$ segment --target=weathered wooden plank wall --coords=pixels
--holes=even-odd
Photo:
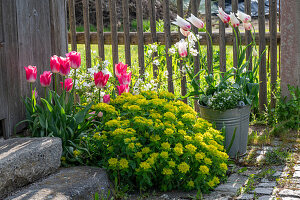
[[[0,48],[1,54],[1,74],[0,85],[4,85],[5,88],[0,87],[1,97],[0,111],[1,115],[0,120],[5,121],[5,137],[7,138],[12,135],[15,124],[25,118],[25,108],[21,98],[31,95],[30,88],[26,81],[24,66],[31,65],[37,66],[38,75],[37,82],[33,84],[37,89],[39,96],[42,97],[43,91],[39,83],[39,74],[46,70],[50,70],[49,64],[52,53],[60,55],[64,55],[67,49],[66,8],[67,5],[65,1],[57,0],[42,1],[28,0],[1,0],[0,3],[1,12],[0,35],[4,42],[4,47]]]

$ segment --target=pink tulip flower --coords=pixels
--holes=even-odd
[[[121,62],[119,62],[119,63],[115,65],[115,72],[116,76],[118,76],[122,75],[122,74],[127,72],[127,63],[126,65]]]
[[[219,7],[218,12],[219,14],[216,15],[224,22],[222,23],[226,23],[224,24],[228,23],[230,20],[230,16],[226,13],[225,13],[221,7]]]
[[[192,14],[191,15],[187,20],[193,24],[193,25],[199,29],[205,28],[204,27],[204,22],[198,18],[196,17]]]
[[[190,35],[190,31],[186,31],[181,28],[180,27],[180,31],[182,35],[186,37]]]
[[[187,48],[186,43],[182,40],[178,42],[178,52],[181,57],[186,57],[187,55]]]
[[[118,82],[119,80],[120,85],[124,85],[128,84],[129,85],[131,81],[131,78],[132,72],[128,73],[123,73],[122,75],[118,76],[117,75],[118,78]]]
[[[231,12],[230,15],[230,22],[233,27],[238,27],[240,25],[240,21],[236,18],[235,14]]]
[[[109,104],[110,102],[110,95],[108,94],[106,95],[104,95],[103,98],[103,102]]]
[[[191,24],[179,16],[177,15],[176,21],[172,22],[174,24],[178,26],[183,29],[183,30],[188,31],[191,29]]]
[[[29,65],[28,67],[24,67],[24,68],[26,72],[26,76],[27,82],[32,83],[34,83],[36,80],[37,74],[37,70],[36,66],[33,66]]]
[[[125,93],[129,92],[129,88],[128,84],[124,85],[117,86],[119,94],[120,95],[125,92]]]
[[[73,86],[73,82],[72,78],[67,78],[65,81],[64,88],[63,87],[63,82],[60,82],[61,86],[61,87],[67,91],[65,92],[70,92],[71,91]]]
[[[250,22],[251,20],[251,16],[248,15],[242,12],[238,11],[237,13],[237,17],[244,23]]]
[[[72,51],[68,53],[65,55],[69,58],[70,62],[70,67],[73,69],[78,69],[80,67],[81,63],[81,57],[80,53],[75,51]]]
[[[94,73],[94,80],[96,87],[100,89],[104,88],[107,83],[107,82],[109,78],[109,74],[105,74],[105,76],[101,70],[100,72],[96,73]]]
[[[50,86],[52,73],[49,71],[44,71],[43,74],[40,75],[40,83],[42,87],[48,87]]]
[[[59,62],[60,58],[57,56],[55,55],[51,57],[50,60],[50,67],[52,72],[55,73],[59,73],[60,69],[60,60]]]
[[[252,28],[253,28],[251,23],[249,22],[245,23],[243,23],[243,28],[244,26],[245,30],[252,30]]]
[[[67,58],[61,57],[59,58],[60,66],[60,74],[63,76],[67,76],[70,72],[70,60]]]

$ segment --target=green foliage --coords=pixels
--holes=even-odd
[[[90,134],[84,141],[88,148],[91,155],[80,153],[78,157],[88,164],[93,164],[104,167],[108,170],[111,180],[115,180],[116,185],[120,186],[124,190],[136,189],[145,190],[151,188],[157,188],[164,191],[175,189],[183,189],[187,190],[196,189],[207,192],[215,187],[218,183],[224,179],[227,169],[227,161],[228,155],[224,152],[223,141],[223,137],[220,132],[212,128],[212,125],[205,120],[196,117],[195,111],[181,101],[174,101],[174,95],[167,92],[158,93],[157,92],[143,92],[142,95],[133,95],[129,93],[124,93],[113,100],[110,105],[104,103],[100,103],[92,106],[92,110],[103,113],[103,117],[97,119],[97,132]]]
[[[30,98],[26,97],[24,101],[26,109],[26,119],[18,124],[22,123],[27,122],[30,131],[33,137],[58,137],[62,139],[63,153],[63,157],[70,162],[77,161],[74,158],[74,148],[78,148],[76,144],[80,143],[81,138],[86,134],[91,125],[89,118],[88,112],[91,107],[91,104],[84,107],[76,108],[73,103],[74,101],[73,97],[73,93],[69,94],[64,93],[60,96],[53,91],[49,91],[48,95],[46,99],[42,98],[40,100],[42,104],[38,104],[35,95]],[[80,149],[88,153],[86,149],[82,147]],[[67,95],[67,98],[64,96]]]
[[[286,163],[286,159],[290,156],[290,153],[288,151],[278,148],[267,152],[265,156],[265,164],[271,164],[282,165]]]

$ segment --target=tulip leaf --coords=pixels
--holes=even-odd
[[[53,110],[53,108],[46,99],[42,98],[41,99],[41,100],[46,107],[47,107],[50,112],[54,111]]]

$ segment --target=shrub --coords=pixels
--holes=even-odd
[[[151,188],[158,188],[164,191],[175,189],[183,189],[187,190],[196,189],[206,192],[213,188],[224,179],[227,169],[227,163],[228,155],[224,152],[223,141],[223,137],[220,132],[212,128],[212,125],[205,120],[197,117],[195,112],[192,108],[180,101],[174,101],[174,95],[167,92],[158,93],[150,91],[137,95],[133,95],[129,93],[124,93],[111,102],[111,105],[100,103],[91,107],[94,111],[103,113],[103,115],[99,120],[99,131],[85,139],[89,147],[89,152],[93,152],[91,157],[84,157],[89,162],[93,162],[103,167],[107,168],[111,179],[123,186],[127,186],[131,189],[136,189],[145,190]]]

